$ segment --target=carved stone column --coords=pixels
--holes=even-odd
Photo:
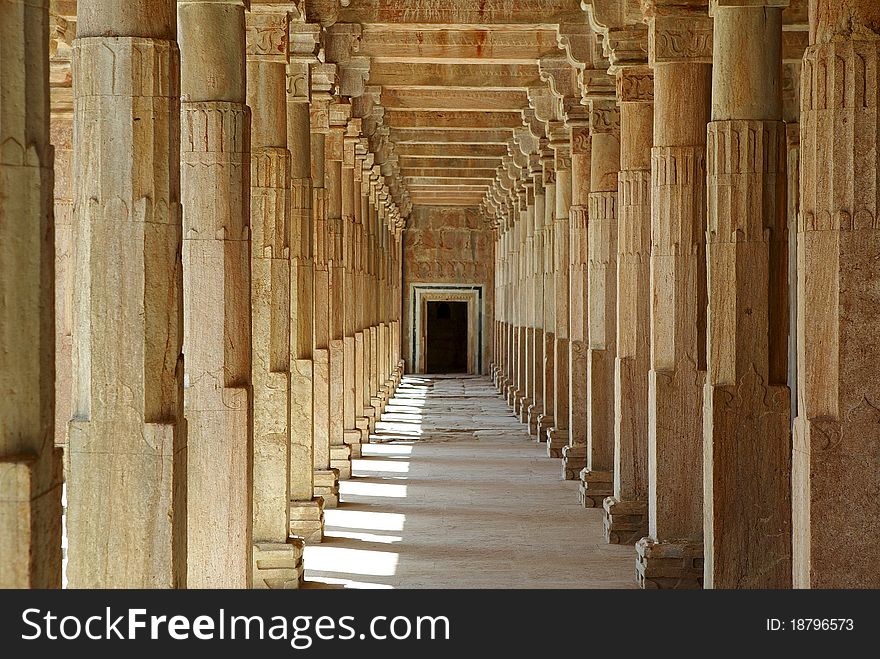
[[[591,191],[589,197],[589,261],[588,265],[589,303],[589,347],[587,353],[587,410],[588,444],[586,453],[587,463],[581,477],[579,499],[586,507],[600,507],[605,498],[613,494],[614,444],[615,431],[614,414],[615,410],[614,391],[616,347],[617,274],[617,181],[620,168],[620,112],[613,102],[593,100],[590,124],[592,142],[591,173]]]
[[[330,331],[329,307],[330,285],[327,215],[326,143],[330,128],[330,94],[335,76],[335,66],[325,64],[314,66],[311,72],[312,100],[310,107],[312,202],[314,262],[314,295],[313,404],[314,426],[314,494],[323,498],[325,508],[335,508],[338,504],[338,470],[331,468],[329,399],[330,393],[330,360],[329,353]]]
[[[555,321],[556,317],[555,244],[556,229],[555,224],[556,202],[556,165],[552,150],[548,147],[542,153],[543,186],[545,193],[545,207],[543,240],[544,252],[543,264],[544,270],[544,296],[543,319],[544,329],[543,372],[543,408],[536,425],[536,441],[547,442],[547,431],[555,425],[555,340],[556,332]]]
[[[152,0],[134,5],[110,0],[81,0],[78,4],[78,33],[73,52],[75,209],[74,408],[69,428],[68,529],[69,545],[68,582],[71,587],[169,588],[186,586],[186,446],[183,407],[181,218],[180,213],[180,100],[179,55],[176,39],[176,3],[171,0]],[[33,259],[40,248],[27,251]]]
[[[552,129],[550,146],[554,151],[556,160],[555,211],[554,226],[555,234],[554,291],[555,295],[554,396],[554,426],[547,431],[547,444],[548,456],[562,458],[562,448],[568,444],[569,374],[569,216],[571,201],[571,146],[570,129],[559,126]]]
[[[647,534],[648,464],[648,415],[647,384],[650,361],[651,151],[653,143],[653,80],[651,70],[645,66],[630,66],[618,70],[617,79],[621,126],[620,174],[618,184],[617,357],[615,363],[614,494],[603,502],[606,539],[612,543],[633,544]]]
[[[523,422],[527,424],[529,435],[534,436],[537,431],[538,417],[543,413],[544,397],[544,295],[544,276],[545,204],[546,196],[543,183],[543,174],[539,154],[533,154],[530,161],[530,174],[534,188],[534,197],[532,263],[531,269],[533,300],[534,328],[531,351],[532,402],[525,411]]]
[[[661,15],[650,19],[650,60],[654,73],[654,147],[652,153],[651,340],[652,363],[648,381],[648,420],[649,535],[637,543],[637,572],[642,588],[700,588],[703,580],[702,535],[702,397],[706,364],[706,287],[705,252],[706,208],[705,138],[710,109],[712,36],[710,18],[702,11],[697,14]]]
[[[4,4],[0,26],[3,52],[0,62],[0,278],[0,419],[0,588],[57,588],[61,586],[61,503],[62,457],[54,448],[55,355],[54,270],[54,240],[52,220],[53,176],[53,154],[50,144],[48,36],[49,31],[48,2],[15,0]]]
[[[346,299],[343,200],[343,163],[344,135],[351,112],[351,105],[334,102],[329,105],[329,132],[325,139],[326,229],[326,233],[329,274],[329,295],[325,298],[316,295],[316,305],[328,304],[327,313],[329,336],[329,373],[328,422],[330,453],[330,467],[337,470],[341,481],[351,477],[351,447],[344,442],[344,365],[345,303]]]
[[[287,142],[291,157],[289,244],[291,251],[290,292],[290,356],[291,360],[290,451],[290,534],[301,537],[307,543],[323,541],[323,498],[314,495],[313,358],[314,258],[312,203],[310,109],[311,91],[310,78],[312,66],[317,64],[315,53],[320,27],[311,23],[292,22],[289,29],[291,41],[291,60],[287,68]]]
[[[187,586],[191,588],[247,588],[250,573],[251,439],[254,424],[251,416],[250,191],[250,112],[245,103],[245,8],[242,2],[178,2],[179,39],[181,56],[181,199],[183,204],[184,409],[187,425]]]
[[[587,463],[588,405],[588,375],[587,371],[588,325],[588,264],[589,260],[588,237],[588,203],[590,192],[591,150],[589,110],[581,107],[570,111],[568,123],[572,130],[571,143],[572,165],[572,201],[569,224],[570,237],[569,354],[569,444],[563,448],[562,478],[566,480],[576,480]],[[572,116],[576,110],[580,116]]]
[[[707,242],[708,297],[708,371],[704,403],[704,504],[705,588],[778,588],[791,586],[790,427],[790,399],[787,384],[787,233],[785,217],[785,127],[782,121],[782,8],[788,1],[767,0],[759,5],[729,0],[712,1],[714,21],[714,49],[712,121],[708,126],[708,219]]]
[[[302,540],[289,536],[290,466],[290,265],[290,153],[288,149],[286,96],[289,16],[285,11],[251,11],[247,16],[247,99],[252,112],[252,158],[251,162],[252,230],[251,270],[254,421],[253,448],[253,559],[252,580],[254,588],[296,588],[302,580]]]
[[[874,548],[880,541],[880,497],[880,459],[877,448],[880,437],[880,381],[877,370],[880,347],[877,261],[880,256],[880,187],[876,178],[880,162],[880,95],[877,82],[880,53],[880,6],[872,0],[841,0],[835,3],[813,4],[811,42],[803,62],[801,132],[801,208],[798,231],[798,417],[795,429],[793,471],[794,527],[793,571],[795,587],[830,588],[877,587],[880,577]]]
[[[345,303],[342,311],[344,336],[343,355],[343,441],[349,448],[351,458],[361,458],[361,432],[355,424],[359,412],[356,402],[358,390],[356,375],[356,342],[357,316],[360,299],[356,297],[356,281],[355,238],[356,226],[355,222],[356,208],[360,208],[359,195],[355,191],[355,146],[361,130],[361,120],[356,118],[349,121],[344,138],[342,177],[342,227],[343,235],[344,289]],[[359,410],[362,415],[362,402]]]

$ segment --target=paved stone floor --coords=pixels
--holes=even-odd
[[[341,483],[342,503],[339,509],[326,511],[326,541],[305,549],[306,587],[405,588],[635,588],[635,552],[632,547],[608,546],[602,536],[602,512],[578,506],[575,483],[562,481],[560,461],[546,457],[545,447],[530,440],[523,426],[512,415],[487,378],[440,376],[407,376],[388,407],[371,445],[364,447],[364,459],[354,460],[354,478]]]

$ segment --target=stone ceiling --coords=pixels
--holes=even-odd
[[[661,15],[666,8],[688,6],[704,12],[709,0],[306,0],[284,3],[250,0],[253,10],[262,5],[286,6],[309,22],[320,22],[326,30],[323,48],[318,57],[338,65],[337,92],[354,97],[355,116],[362,116],[370,134],[370,146],[399,205],[453,205],[480,206],[505,193],[523,173],[540,169],[540,159],[554,130],[584,115],[593,100],[606,101],[615,99],[614,66],[647,60],[646,16]],[[806,42],[807,0],[792,0],[785,14],[793,57],[800,57]],[[51,0],[56,29],[69,42],[75,18],[75,0]],[[69,82],[69,70],[62,65],[52,69],[57,100]]]

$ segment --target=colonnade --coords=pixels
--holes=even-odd
[[[303,543],[323,540],[323,508],[338,505],[338,480],[345,479],[403,373],[399,349],[402,227],[410,206],[381,142],[381,112],[364,96],[364,74],[350,56],[357,34],[332,30],[333,15],[301,13],[295,5],[232,2],[79,0],[75,16],[50,18],[48,0],[3,2],[0,200],[2,215],[2,434],[0,438],[0,587],[59,587],[62,583],[62,483],[66,487],[67,581],[70,587],[237,587],[297,588],[303,580]]]
[[[530,89],[526,123],[534,139],[515,143],[483,206],[496,225],[496,301],[494,381],[514,410],[526,403],[530,414],[520,417],[551,457],[562,458],[562,478],[579,480],[579,502],[603,511],[607,542],[633,544],[637,580],[643,588],[878,587],[880,570],[865,548],[878,539],[876,392],[876,273],[878,184],[878,57],[880,49],[880,8],[869,0],[844,0],[789,9],[788,0],[643,3],[641,9],[596,0],[584,3],[591,28],[559,26],[565,67],[554,59],[541,61],[547,88]],[[543,162],[543,177],[523,163]]]

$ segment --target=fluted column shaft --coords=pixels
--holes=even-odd
[[[563,448],[562,478],[575,481],[586,464],[588,429],[588,374],[587,370],[588,326],[589,309],[588,304],[588,201],[590,192],[591,144],[589,129],[589,114],[586,108],[579,108],[579,116],[572,116],[575,110],[570,111],[569,122],[571,129],[572,201],[569,213],[569,244],[570,248],[569,277],[569,319],[568,428],[568,445]]]
[[[55,380],[54,239],[52,219],[53,177],[53,154],[50,142],[48,42],[48,1],[13,0],[4,4],[0,26],[0,202],[0,389],[0,534],[0,588],[56,588],[61,586],[61,498],[62,458],[54,448]]]
[[[876,370],[880,351],[877,259],[880,255],[880,109],[877,76],[880,59],[880,5],[870,0],[844,0],[813,5],[811,44],[803,60],[801,131],[801,205],[798,230],[798,297],[797,304],[798,416],[795,428],[793,463],[794,528],[793,571],[795,587],[830,588],[876,587],[880,582],[880,573],[873,549],[880,540],[880,500],[877,496],[880,480],[877,448],[880,437],[880,379]]]
[[[323,538],[323,499],[314,495],[314,366],[313,362],[314,320],[314,258],[311,167],[310,78],[313,60],[303,57],[291,61],[287,68],[287,141],[291,159],[289,242],[291,252],[290,289],[290,359],[291,363],[290,442],[290,533],[303,538],[305,542],[320,542]],[[294,24],[291,28],[307,35],[315,35],[309,24]]]
[[[543,186],[545,191],[543,244],[544,248],[543,268],[544,294],[543,320],[544,326],[543,375],[543,412],[538,419],[536,438],[539,442],[547,442],[547,432],[555,423],[555,391],[556,371],[555,364],[556,298],[555,264],[556,260],[555,248],[556,232],[555,222],[557,182],[554,157],[549,147],[542,153]]]
[[[653,142],[653,80],[651,70],[644,65],[621,68],[616,75],[621,129],[620,171],[618,179],[617,302],[617,355],[615,363],[613,496],[604,502],[606,539],[613,543],[634,543],[647,533],[648,468],[647,463],[648,412],[647,383],[650,361],[651,150]]]
[[[571,149],[569,129],[560,126],[553,129],[550,145],[554,152],[556,174],[554,228],[554,275],[555,317],[554,354],[554,427],[547,431],[547,448],[549,457],[562,457],[562,448],[568,443],[569,387],[569,262],[569,214],[571,203]]]
[[[653,18],[648,28],[654,32],[650,57],[654,75],[654,146],[652,155],[651,334],[651,368],[648,381],[648,418],[649,536],[637,542],[639,580],[642,586],[667,588],[700,587],[702,583],[702,393],[705,380],[706,283],[705,258],[706,200],[705,138],[711,100],[711,20],[701,13]]]
[[[291,298],[290,192],[291,156],[288,148],[287,119],[287,80],[289,16],[286,12],[266,10],[248,12],[246,19],[248,32],[247,99],[252,112],[251,209],[252,247],[251,251],[252,345],[254,402],[253,471],[253,558],[252,579],[254,588],[296,588],[302,579],[302,541],[289,535],[290,470]]]
[[[216,2],[178,3],[179,40],[181,55],[181,198],[183,203],[184,408],[187,426],[187,586],[193,588],[246,588],[250,573],[251,486],[250,445],[253,422],[251,417],[250,190],[250,113],[246,104],[244,3]],[[226,47],[215,48],[218,36]]]
[[[180,196],[180,74],[176,30],[176,3],[171,0],[154,0],[133,5],[106,0],[84,0],[78,3],[78,24],[72,64],[75,81],[74,128],[76,291],[74,305],[74,407],[69,429],[68,527],[69,547],[68,577],[70,587],[178,587],[186,585],[186,490],[182,344],[183,336]]]

